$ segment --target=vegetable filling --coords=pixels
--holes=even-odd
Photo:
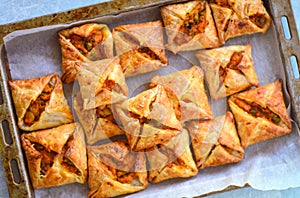
[[[68,157],[68,156],[63,156],[61,163],[62,166],[70,172],[74,173],[80,176],[81,174],[81,172],[80,171]],[[71,138],[70,136],[67,142],[64,146],[62,150],[62,153],[65,155],[68,150],[70,147],[74,138],[72,135]]]
[[[273,112],[267,107],[265,108],[253,102],[251,103],[244,100],[239,99],[235,99],[234,102],[234,103],[249,114],[257,118],[258,117],[264,118],[272,122],[278,126],[281,121],[281,120],[280,116]]]
[[[253,23],[260,28],[263,28],[265,25],[267,21],[267,19],[265,15],[263,14],[259,14],[251,16],[250,15],[250,19],[252,22]]]
[[[38,121],[42,113],[45,109],[49,102],[51,95],[56,83],[56,78],[54,77],[52,77],[49,82],[44,88],[42,92],[37,98],[35,101],[32,101],[26,112],[23,120],[24,120],[25,125],[30,126],[36,121]]]
[[[89,52],[103,40],[103,34],[98,30],[95,30],[91,31],[87,38],[81,36],[77,34],[74,34],[70,35],[70,42],[84,55],[88,54]]]
[[[186,19],[184,20],[183,24],[179,30],[179,32],[176,36],[174,40],[176,44],[180,45],[186,43],[192,39],[196,34],[203,33],[205,32],[205,29],[208,24],[208,21],[206,20],[205,11],[205,7],[200,4],[198,4],[194,10],[190,13],[187,13]]]
[[[235,70],[239,73],[242,73],[240,69],[239,70],[238,66],[241,61],[243,57],[243,53],[245,52],[234,52],[229,62],[226,66],[227,67],[220,67],[219,70],[219,74],[222,80],[220,83],[220,87],[222,86],[224,81],[225,81],[228,70],[228,69]]]
[[[50,152],[45,149],[45,147],[38,143],[33,143],[34,148],[41,153],[42,157],[40,165],[40,175],[45,176],[48,170],[52,167],[54,158],[56,155],[56,153],[52,151],[50,151]]]

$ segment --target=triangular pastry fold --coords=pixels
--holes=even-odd
[[[133,152],[129,150],[128,145],[126,141],[118,141],[102,145],[96,146],[92,146],[88,147],[88,163],[89,177],[88,181],[89,187],[89,197],[113,197],[143,190],[148,187],[146,164],[146,158],[144,152]]]
[[[85,110],[94,108],[103,105],[107,105],[122,101],[127,99],[128,91],[128,87],[126,83],[125,78],[119,63],[119,59],[120,58],[116,57],[111,59],[105,59],[97,61],[86,63],[82,65],[77,77],[80,87],[80,91],[82,96],[83,102],[83,107]]]
[[[87,176],[87,163],[85,142],[82,128],[74,123],[72,123],[49,129],[48,129],[21,135],[22,145],[26,155],[30,177],[34,189],[37,189],[47,187],[64,185],[76,182],[81,183],[85,183]]]
[[[145,23],[124,25],[118,26],[113,29],[113,35],[116,52],[120,59],[120,63],[123,71],[126,77],[133,76],[144,73],[150,72],[167,66],[168,62],[165,52],[163,34],[162,25],[162,21],[154,21]]]
[[[181,125],[180,121],[181,111],[179,111],[179,102],[174,98],[169,98],[166,91],[162,86],[159,85],[151,89],[145,91],[132,98],[129,99],[121,104],[115,105],[114,112],[118,122],[121,124],[126,134],[131,150],[139,151],[143,149],[152,147],[157,144],[161,143],[166,142],[171,138],[175,136],[180,133]]]
[[[236,130],[233,116],[231,112],[226,112],[225,116],[220,116],[214,119],[210,120],[193,121],[188,123],[187,127],[192,139],[192,145],[195,156],[196,162],[198,169],[202,169],[209,166],[216,166],[225,164],[238,162],[242,160],[244,156],[244,150],[241,145],[238,134]]]
[[[65,83],[70,83],[74,81],[79,70],[83,62],[94,61],[113,57],[113,40],[112,35],[107,25],[103,24],[92,23],[88,23],[83,25],[62,30],[58,32],[58,39],[61,46],[62,56],[62,81]]]
[[[177,52],[191,50],[207,48],[212,48],[219,47],[220,44],[215,25],[211,12],[209,5],[205,0],[201,0],[197,1],[191,1],[184,3],[174,4],[165,6],[161,8],[161,13],[162,17],[166,30],[168,41],[167,48],[176,54]]]
[[[12,94],[13,99],[18,119],[18,126],[23,130],[28,131],[32,131],[49,128],[55,127],[64,124],[73,122],[73,116],[64,95],[62,84],[57,74],[50,74],[41,78],[37,78],[22,80],[15,80],[9,82],[11,88]]]
[[[215,0],[210,2],[210,4],[220,40],[223,44],[227,40],[231,38],[246,34],[251,34],[259,32],[266,33],[269,28],[271,24],[271,19],[264,6],[261,0]]]
[[[114,118],[114,116],[112,110],[112,105],[104,105],[94,108],[95,109],[84,110],[83,105],[83,101],[80,93],[78,93],[74,96],[73,101],[73,107],[76,113],[77,117],[85,132],[87,144],[91,145],[101,140],[103,140],[116,136],[125,134],[124,133],[124,131],[119,127]]]
[[[246,89],[252,86],[258,86],[259,84],[256,73],[254,69],[254,63],[252,57],[250,43],[245,45],[236,45],[219,48],[208,50],[203,50],[196,52],[196,56],[200,62],[201,66],[204,69],[211,97],[215,100],[225,97]]]
[[[157,145],[153,148],[147,149],[146,151],[146,155],[149,162],[149,173],[148,180],[152,183],[157,183],[168,179],[177,178],[187,178],[196,175],[198,171],[195,163],[193,159],[191,151],[189,146],[190,146],[189,136],[186,130],[184,128],[182,132],[177,136],[173,137],[169,142],[163,144]]]
[[[282,90],[281,79],[274,82],[254,89],[253,89],[240,93],[231,96],[228,101],[231,110],[237,123],[237,127],[239,135],[241,139],[241,143],[243,147],[246,147],[257,142],[269,139],[287,134],[291,132],[292,128],[291,122],[284,102]]]
[[[152,78],[150,87],[153,87],[159,85],[163,86],[169,95],[175,94],[179,101],[182,114],[181,119],[183,122],[188,120],[197,119],[208,119],[212,118],[212,111],[205,91],[204,84],[204,73],[202,69],[196,66],[194,66],[189,69],[180,71],[164,76],[156,76]]]

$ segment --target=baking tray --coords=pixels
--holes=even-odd
[[[11,197],[34,197],[34,193],[31,186],[29,176],[26,171],[26,162],[24,159],[19,138],[20,132],[17,126],[10,93],[7,82],[10,77],[8,63],[6,57],[5,47],[1,45],[0,58],[1,56],[0,69],[0,87],[1,91],[0,98],[0,147],[6,179],[9,193]],[[278,47],[286,73],[286,82],[288,91],[291,97],[291,103],[292,117],[299,127],[300,121],[300,93],[300,82],[299,75],[297,75],[300,55],[300,45],[290,1],[282,0],[264,0],[265,5],[272,17],[275,27],[278,39],[280,42]],[[153,6],[168,4],[183,1],[169,0],[160,0],[126,1],[118,0],[85,7],[35,18],[29,20],[3,25],[0,26],[0,42],[3,43],[2,38],[9,33],[17,30],[57,24],[66,23],[98,17],[113,14],[119,14],[121,13]],[[288,23],[288,28],[283,28],[283,21]],[[231,186],[224,190],[230,190],[236,188]]]

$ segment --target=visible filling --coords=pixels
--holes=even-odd
[[[70,172],[74,173],[78,175],[81,175],[81,172],[80,171],[74,164],[67,156],[64,156],[61,162],[61,164],[64,168],[65,169],[69,171]],[[66,144],[64,146],[62,150],[62,153],[66,153],[68,149],[68,147],[69,149],[74,138],[73,137],[72,135],[68,140]]]
[[[222,7],[228,7],[228,8],[232,6],[232,3],[229,2],[229,0],[210,0],[210,3],[214,3]]]
[[[52,167],[54,158],[56,154],[55,152],[51,151],[50,152],[46,150],[44,146],[38,143],[33,143],[33,147],[38,151],[39,151],[42,156],[42,157],[40,165],[40,175],[45,176],[48,170]]]
[[[118,175],[117,180],[118,181],[125,184],[126,182],[126,184],[130,184],[134,186],[140,186],[141,184],[139,180],[138,174],[134,172],[130,172],[118,171],[117,174]]]
[[[266,14],[255,14],[257,15],[250,16],[250,19],[252,23],[253,23],[260,28],[263,28],[265,25],[267,21],[267,19],[265,15]]]
[[[31,126],[34,122],[39,120],[40,116],[45,109],[49,102],[51,95],[56,83],[56,78],[54,77],[52,77],[49,82],[44,88],[41,94],[39,95],[35,101],[32,101],[25,114],[23,120],[26,126]]]
[[[98,30],[92,30],[88,36],[89,37],[83,37],[77,34],[74,34],[70,35],[70,42],[84,55],[88,54],[89,52],[103,40],[103,34]]]
[[[225,81],[228,70],[228,69],[235,70],[239,73],[242,73],[240,69],[239,70],[238,66],[241,61],[243,57],[243,52],[234,52],[229,62],[226,66],[227,67],[220,67],[219,70],[219,74],[222,80],[220,83],[220,87],[222,86],[224,81]]]
[[[203,33],[205,32],[205,29],[208,24],[208,21],[206,20],[205,11],[205,7],[204,7],[200,4],[198,4],[194,10],[192,12],[188,13],[184,21],[182,26],[180,27],[179,32],[176,36],[174,40],[176,44],[180,45],[185,43],[191,40],[196,34]]]
[[[143,56],[149,59],[155,60],[159,60],[160,58],[148,47],[141,47],[137,49],[137,52],[141,53]]]
[[[279,115],[273,112],[267,107],[266,108],[262,107],[258,104],[253,102],[251,103],[247,101],[240,99],[235,98],[234,102],[237,106],[245,111],[249,114],[257,118],[258,117],[260,117],[268,120],[272,122],[277,125],[279,125],[281,121],[281,119]]]
[[[109,120],[114,123],[115,123],[115,120],[112,113],[111,106],[112,105],[102,105],[104,106],[100,106],[96,108],[96,113],[98,118],[104,118]]]

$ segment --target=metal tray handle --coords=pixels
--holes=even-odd
[[[275,23],[275,27],[279,37],[280,43],[280,47],[282,59],[285,66],[287,81],[287,85],[289,92],[291,96],[292,108],[292,116],[297,123],[298,126],[300,126],[300,87],[299,70],[300,46],[298,34],[296,24],[294,17],[293,12],[290,1],[283,0],[279,0],[273,1],[269,0],[270,4],[271,12],[273,15],[273,19]]]
[[[26,171],[26,166],[21,147],[19,130],[16,124],[12,118],[14,116],[12,107],[12,103],[9,90],[8,85],[7,77],[5,69],[5,63],[1,61],[0,66],[0,129],[0,150],[2,157],[2,161],[4,169],[7,184],[10,197],[34,197],[33,191],[30,184],[29,178]],[[5,52],[4,47],[0,46],[1,51],[0,54],[2,60],[5,60]]]

